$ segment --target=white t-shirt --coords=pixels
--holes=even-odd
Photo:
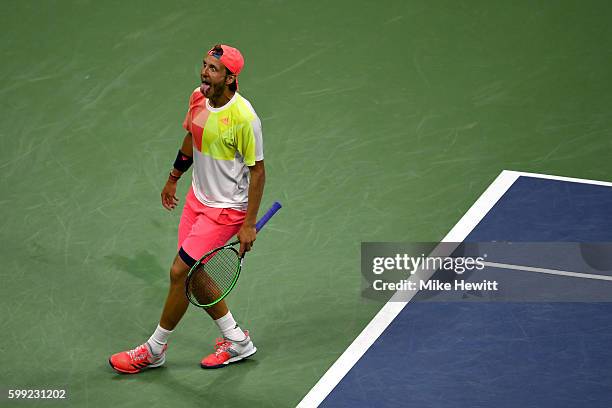
[[[183,127],[192,134],[194,167],[192,184],[194,193],[200,202],[210,207],[229,208],[246,211],[248,201],[249,171],[248,167],[264,159],[261,122],[250,102],[236,92],[229,102],[220,108],[213,108],[197,87],[190,97],[188,110]]]

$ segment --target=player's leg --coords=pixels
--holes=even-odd
[[[169,289],[160,320],[160,326],[168,331],[172,331],[176,327],[188,308],[188,301],[185,295],[185,283],[190,267],[177,255],[174,260],[170,272],[170,282]]]
[[[238,232],[244,219],[245,213],[234,210],[218,208],[212,208],[202,205],[200,210],[203,215],[195,223],[190,233],[182,243],[179,253],[179,257],[190,268],[196,263],[198,259],[211,250],[223,245],[232,239]],[[230,312],[224,299],[213,306],[205,309],[211,318],[216,322],[227,316],[228,324],[232,323],[236,326]],[[225,325],[219,326],[223,336],[238,340],[244,339],[244,333],[238,329],[235,330],[225,329]],[[183,286],[185,281],[183,278],[182,282]]]
[[[166,345],[168,337],[178,324],[184,315],[188,307],[188,301],[185,295],[185,281],[192,264],[185,263],[184,259],[188,259],[189,257],[184,256],[182,246],[189,238],[195,230],[202,227],[201,223],[207,221],[206,217],[201,213],[200,208],[201,205],[190,188],[185,200],[185,203],[179,224],[178,233],[178,252],[174,259],[170,269],[169,280],[169,288],[160,319],[159,325],[149,340],[152,346],[154,352],[158,352]]]
[[[184,288],[186,276],[190,268],[176,255],[170,271],[170,286],[159,324],[154,332],[148,340],[143,344],[131,350],[118,353],[111,356],[109,360],[110,365],[118,372],[131,374],[139,372],[146,368],[153,368],[158,367],[164,364],[168,338],[186,311],[188,306],[188,302],[185,295]]]
[[[214,320],[216,320],[226,315],[229,311],[228,307],[226,303],[225,299],[223,299],[211,307],[205,309],[208,315]]]
[[[223,245],[235,236],[240,228],[243,217],[242,213],[236,211],[238,218],[228,218],[224,215],[228,210],[216,208],[202,207],[203,214],[198,219],[194,225],[190,234],[183,242],[178,255],[182,262],[190,268],[196,263],[198,259],[211,250]],[[223,337],[240,341],[245,338],[244,332],[238,326],[231,314],[224,299],[212,307],[204,309],[215,322],[219,328]],[[181,289],[183,298],[187,302],[184,290],[185,278],[181,276]]]
[[[202,368],[219,368],[248,357],[255,353],[256,349],[249,335],[248,331],[244,331],[239,327],[227,305],[226,301],[222,300],[213,306],[205,309],[221,332],[222,338],[218,339],[215,348],[215,352],[205,357],[201,362]],[[223,245],[237,234],[244,220],[245,213],[228,209],[213,209],[207,211],[208,217],[215,221],[214,225],[209,225],[202,238],[209,242],[214,242],[213,248]]]
[[[191,266],[182,260],[186,257],[181,257],[182,245],[198,227],[199,222],[206,221],[206,217],[202,214],[199,207],[200,205],[194,194],[191,187],[185,199],[185,203],[179,224],[178,233],[178,253],[175,257],[171,266],[169,276],[169,288],[162,312],[159,324],[148,342],[154,354],[160,353],[165,349],[167,342],[169,336],[178,324],[184,315],[188,307],[188,302],[184,290],[186,278]]]
[[[223,245],[234,237],[238,232],[244,219],[245,213],[238,211],[219,208],[212,208],[201,205],[198,217],[189,234],[182,243],[179,253],[179,258],[190,268],[205,254],[215,248]],[[229,310],[225,301],[221,301],[215,306],[205,309],[220,330],[222,338],[217,341],[216,351],[202,360],[201,365],[206,368],[213,368],[222,367],[232,362],[238,361],[255,353],[256,349],[251,340],[248,333],[240,328]],[[180,275],[180,292],[184,299],[184,275]]]
[[[147,342],[133,349],[112,355],[109,359],[110,365],[117,371],[123,373],[137,373],[146,368],[160,367],[165,361],[165,354],[168,338],[186,311],[188,303],[184,293],[184,284],[189,268],[177,254],[170,269],[170,281],[169,290],[159,324]],[[198,217],[197,208],[194,204],[193,192],[190,190],[186,198],[179,226],[179,245],[189,234]]]
[[[201,368],[221,368],[227,366],[228,364],[242,360],[253,355],[257,350],[252,341],[247,330],[243,330],[239,327],[224,301],[215,304],[216,311],[206,310],[219,329],[222,335],[216,342],[215,351],[202,359],[201,364]],[[224,303],[219,307],[216,307],[222,302]]]

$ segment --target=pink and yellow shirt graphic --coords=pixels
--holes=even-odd
[[[182,126],[192,134],[194,148],[193,191],[198,200],[209,207],[230,208],[245,211],[248,203],[249,166],[253,166],[255,162],[263,160],[263,146],[261,122],[249,101],[236,92],[227,104],[219,108],[212,107],[197,87],[190,97],[188,112]]]

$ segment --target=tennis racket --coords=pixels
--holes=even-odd
[[[190,303],[196,306],[207,308],[212,306],[219,302],[226,297],[236,284],[240,274],[245,254],[241,257],[235,246],[239,244],[238,239],[230,243],[206,253],[191,269],[186,280],[186,295]],[[282,206],[279,202],[275,202],[256,224],[256,231],[258,232]]]

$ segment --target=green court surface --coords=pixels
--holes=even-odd
[[[0,153],[2,282],[0,286],[2,321],[0,388],[66,388],[70,398],[54,406],[143,406],[294,407],[382,305],[360,298],[359,250],[361,241],[439,241],[503,168],[610,181],[612,136],[612,6],[607,2],[392,1],[382,3],[345,1],[128,2],[78,1],[5,1],[0,5],[2,34]],[[169,214],[160,205],[159,194],[184,133],[181,125],[191,91],[197,86],[202,54],[218,41],[241,48],[247,62],[240,80],[241,92],[251,100],[263,123],[267,179],[263,207],[278,199],[285,206],[260,235],[228,304],[242,326],[249,329],[259,350],[252,360],[221,370],[200,370],[199,359],[213,350],[216,327],[200,310],[190,309],[171,338],[166,367],[133,376],[117,376],[108,365],[109,354],[141,344],[155,328],[166,293],[169,267],[175,253],[179,210]],[[181,180],[181,203],[189,184]]]

